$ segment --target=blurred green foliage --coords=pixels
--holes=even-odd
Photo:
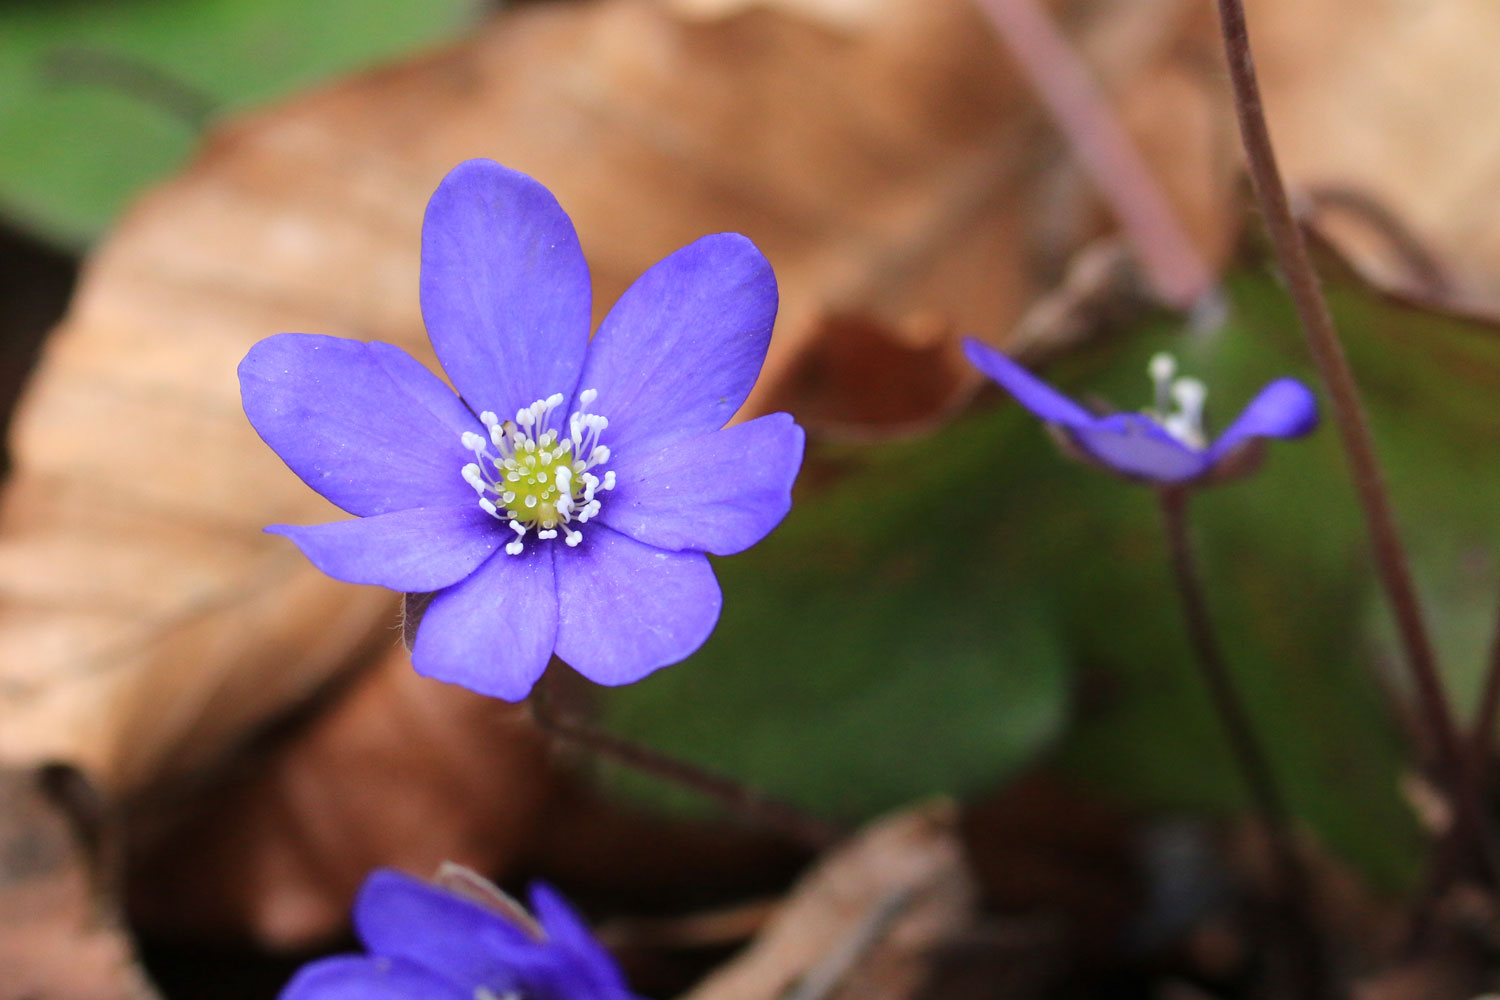
[[[855,819],[933,792],[978,795],[1044,753],[1073,778],[1125,804],[1226,814],[1245,808],[1242,787],[1189,655],[1165,560],[1152,492],[1061,458],[1034,419],[993,398],[929,439],[860,447],[821,445],[811,452],[796,508],[781,529],[752,552],[717,563],[725,594],[725,616],[714,638],[693,660],[605,698],[607,724],[819,810]],[[1274,444],[1257,476],[1202,492],[1193,503],[1193,520],[1223,642],[1294,808],[1319,839],[1387,889],[1411,884],[1419,857],[1416,824],[1397,790],[1407,751],[1383,691],[1405,683],[1335,433],[1327,424],[1309,440]],[[1500,334],[1381,303],[1351,285],[1333,289],[1334,306],[1360,374],[1439,643],[1465,707],[1474,700],[1499,583],[1494,561],[1500,464],[1481,460],[1500,449]],[[1231,319],[1210,334],[1185,334],[1176,321],[1159,318],[1110,336],[1047,372],[1069,391],[1131,408],[1148,403],[1147,359],[1166,348],[1211,386],[1210,421],[1221,428],[1266,380],[1288,373],[1314,381],[1286,297],[1268,273],[1246,270],[1230,281]]]
[[[138,190],[176,168],[194,150],[203,114],[238,110],[452,35],[473,19],[479,0],[151,0],[18,0],[0,5],[0,212],[57,245],[78,249],[99,234]]]

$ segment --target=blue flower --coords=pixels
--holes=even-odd
[[[376,870],[366,881],[354,905],[354,929],[369,954],[332,957],[312,962],[297,973],[282,992],[280,1000],[622,1000],[634,1000],[616,963],[593,937],[587,927],[556,891],[541,883],[531,885],[530,900],[535,919],[477,875],[449,867],[445,873],[458,877],[461,893],[390,870]]]
[[[964,341],[965,354],[977,368],[1011,394],[1026,410],[1059,429],[1084,458],[1128,478],[1163,485],[1181,485],[1210,479],[1226,473],[1251,443],[1261,438],[1293,438],[1309,433],[1318,424],[1318,402],[1309,388],[1296,379],[1282,378],[1267,384],[1212,444],[1205,437],[1202,420],[1207,388],[1195,378],[1176,378],[1176,364],[1170,355],[1159,354],[1151,360],[1150,373],[1156,389],[1152,408],[1142,413],[1116,413],[1098,417],[1042,381],[997,350],[971,338]]]
[[[623,685],[687,656],[705,642],[720,614],[721,594],[705,553],[730,555],[758,542],[785,517],[804,448],[804,432],[783,412],[724,428],[746,398],[764,362],[778,302],[773,270],[750,241],[737,233],[706,236],[655,264],[623,294],[590,340],[591,279],[572,224],[549,191],[530,178],[484,159],[462,163],[443,180],[428,205],[422,233],[421,306],[434,351],[457,392],[398,347],[316,335],[280,334],[257,343],[239,366],[244,410],[258,433],[304,482],[357,519],[312,526],[276,525],[320,570],[340,580],[433,595],[417,632],[412,659],[418,672],[508,700],[525,698],[554,653],[598,684]]]

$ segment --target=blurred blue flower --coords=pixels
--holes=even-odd
[[[356,901],[353,914],[356,933],[369,954],[325,958],[304,966],[282,991],[280,1000],[615,1000],[633,1000],[620,969],[558,892],[538,882],[529,891],[533,917],[475,874],[449,867],[444,873],[461,875],[462,893],[387,869],[369,875]]]
[[[722,597],[705,553],[735,554],[765,537],[785,516],[803,452],[804,432],[783,412],[724,428],[759,376],[778,304],[771,266],[748,239],[735,233],[706,236],[655,264],[622,295],[591,340],[591,279],[572,224],[549,191],[530,178],[485,159],[462,163],[443,180],[427,207],[422,236],[421,307],[435,354],[459,395],[419,362],[395,346],[304,334],[274,335],[253,347],[239,367],[244,410],[258,433],[305,483],[357,518],[323,525],[267,528],[292,539],[318,568],[338,580],[434,594],[417,631],[412,660],[418,672],[512,701],[526,697],[554,653],[598,684],[623,685],[687,656],[704,642],[717,622]]]
[[[969,337],[963,345],[970,362],[1017,399],[1031,413],[1060,430],[1067,440],[1083,457],[1127,478],[1163,485],[1180,485],[1209,479],[1228,471],[1258,438],[1294,438],[1312,432],[1318,421],[1318,406],[1313,392],[1297,379],[1280,378],[1265,386],[1216,440],[1209,444],[1202,425],[1207,388],[1197,379],[1176,377],[1176,362],[1169,354],[1158,354],[1149,363],[1155,390],[1152,408],[1140,413],[1116,413],[1097,417],[995,349]]]

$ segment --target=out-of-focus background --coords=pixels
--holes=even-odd
[[[1133,410],[1148,403],[1147,358],[1165,348],[1210,385],[1210,420],[1233,414],[1268,378],[1311,371],[1248,198],[1212,4],[1204,0],[581,0],[498,4],[464,0],[10,0],[0,3],[0,412],[8,421],[0,564],[0,997],[55,996],[270,997],[300,958],[344,945],[351,894],[372,866],[427,872],[453,858],[513,885],[539,874],[564,885],[605,927],[643,993],[775,997],[916,885],[926,906],[831,992],[1081,996],[1103,982],[1155,996],[1162,969],[1212,987],[1242,979],[1250,962],[1235,903],[1262,865],[1239,783],[1189,661],[1150,493],[1062,459],[1033,420],[982,386],[956,349],[965,333],[1011,349],[1077,395]],[[259,441],[240,413],[234,365],[258,338],[288,329],[394,342],[432,364],[417,305],[418,234],[425,200],[451,165],[488,156],[537,177],[572,215],[593,271],[597,319],[642,269],[705,232],[745,232],[775,266],[783,297],[771,357],[744,415],[789,409],[811,433],[794,513],[761,547],[716,563],[726,607],[715,637],[693,658],[626,690],[596,690],[554,664],[576,708],[601,724],[851,826],[895,816],[823,859],[648,780],[548,746],[519,708],[415,677],[399,637],[396,596],[328,581],[263,525],[333,516]],[[1500,517],[1500,145],[1490,108],[1500,88],[1500,10],[1486,0],[1256,0],[1248,5],[1272,129],[1368,401],[1434,632],[1461,711],[1472,710],[1493,625]],[[1372,970],[1395,948],[1391,903],[1420,885],[1422,824],[1440,823],[1411,755],[1404,684],[1333,434],[1271,448],[1257,476],[1206,492],[1196,510],[1215,616],[1326,888],[1330,921]],[[1128,140],[1149,170],[1111,204],[1075,150],[1101,120]],[[1037,96],[1058,85],[1097,117],[1069,117]]]

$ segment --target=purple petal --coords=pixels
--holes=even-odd
[[[480,905],[401,872],[383,868],[372,873],[363,885],[354,907],[354,923],[359,937],[373,956],[412,963],[435,971],[465,990],[467,1000],[476,986],[485,985],[493,990],[513,984],[519,967],[528,964],[528,953],[538,946],[522,929]]]
[[[1257,437],[1291,438],[1309,433],[1316,427],[1319,417],[1317,399],[1308,387],[1296,379],[1283,378],[1266,385],[1208,450],[1211,461],[1216,462],[1240,444]]]
[[[343,956],[317,961],[303,967],[281,992],[279,1000],[414,1000],[473,1000],[473,988],[463,989],[446,978],[408,962],[352,956]]]
[[[368,346],[371,354],[395,383],[409,395],[420,400],[430,412],[447,426],[454,439],[459,439],[464,432],[474,430],[475,416],[455,393],[424,365],[401,348],[382,342],[370,342]]]
[[[1095,424],[1099,419],[1071,399],[1059,392],[999,351],[972,338],[965,338],[963,343],[965,354],[974,366],[1007,391],[1024,407],[1042,420],[1068,427],[1083,427]]]
[[[629,995],[623,973],[614,959],[598,942],[582,919],[556,890],[544,883],[534,882],[530,888],[531,908],[545,930],[549,944],[560,951],[564,957],[555,970],[568,982],[554,984],[564,996],[596,998],[602,1000]]]
[[[346,511],[363,517],[419,507],[451,507],[474,502],[473,490],[463,480],[460,469],[470,458],[460,442],[461,430],[484,430],[471,415],[465,425],[457,426],[456,398],[443,382],[398,348],[318,335],[280,334],[256,343],[238,367],[245,414],[261,437],[304,482]]]
[[[747,397],[764,361],[777,308],[777,288],[770,265],[750,241],[737,233],[706,236],[670,255],[645,272],[612,308],[590,346],[579,389],[598,389],[597,411],[611,421],[602,440],[617,454],[648,454],[671,442],[722,428]]]
[[[641,542],[668,550],[695,549],[722,555],[737,553],[760,541],[783,519],[791,506],[791,489],[801,464],[805,435],[789,414],[778,413],[672,444],[642,457],[631,455],[616,463],[618,488],[602,495],[601,521]]]
[[[502,524],[479,508],[472,495],[466,506],[447,508],[417,508],[364,518],[310,526],[272,525],[265,530],[290,538],[320,571],[343,582],[384,586],[398,591],[423,593],[445,588],[465,578],[508,540],[511,534]]]
[[[577,549],[557,546],[557,580],[560,611],[556,653],[582,675],[604,686],[635,682],[658,668],[683,660],[705,642],[717,621],[721,603],[721,593],[706,557],[698,552],[670,552],[640,543],[601,524],[591,523],[583,527],[584,540]]]
[[[421,304],[430,339],[441,363],[461,395],[475,411],[492,410],[506,420],[526,405],[557,392],[570,400],[587,347],[591,316],[590,275],[571,221],[548,190],[530,178],[486,159],[461,163],[445,177],[428,203],[422,233]]]
[[[1068,432],[1077,445],[1102,464],[1123,475],[1160,483],[1176,483],[1191,480],[1203,474],[1210,466],[1206,453],[1183,444],[1150,418],[1140,414],[1117,414],[1091,421],[1089,425],[1070,428]]]
[[[500,552],[463,581],[436,594],[422,617],[413,649],[413,665],[418,674],[461,685],[479,693],[515,702],[527,697],[549,660],[558,632],[558,597],[553,564],[553,545],[538,541],[533,534],[527,538],[522,553],[514,556]]]

